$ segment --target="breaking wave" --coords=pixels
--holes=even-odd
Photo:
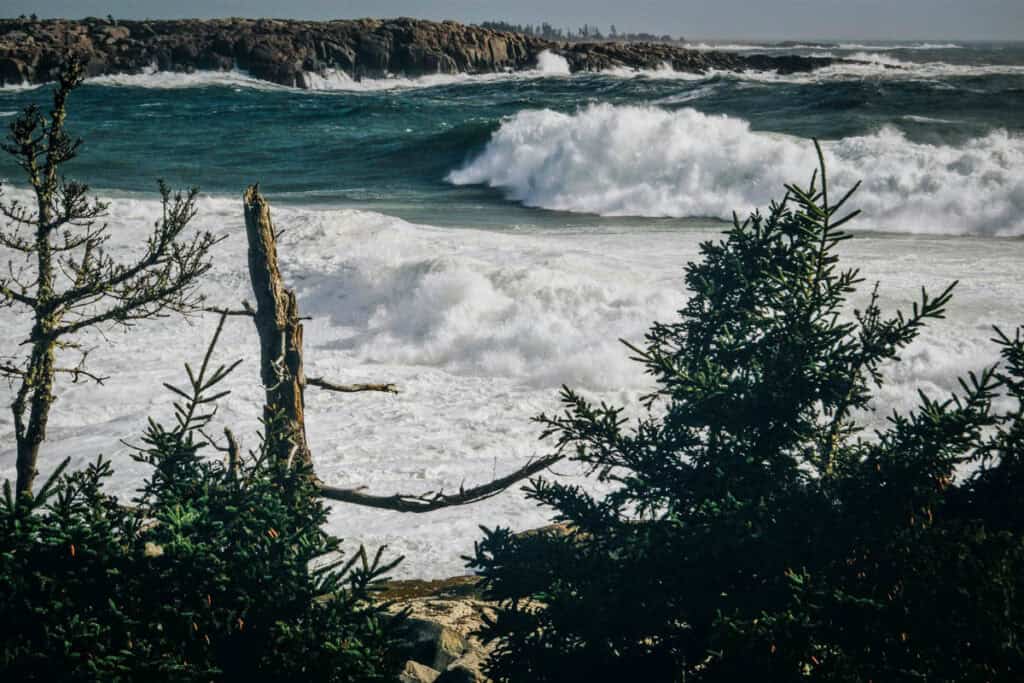
[[[176,89],[220,86],[243,87],[261,89],[280,89],[286,87],[255,78],[242,70],[222,71],[200,70],[191,73],[167,71],[159,71],[154,68],[138,74],[112,74],[88,78],[86,82],[93,85],[139,87],[157,89]]]
[[[343,70],[327,70],[321,73],[307,72],[305,76],[309,89],[316,91],[356,91],[371,92],[389,90],[424,88],[464,84],[477,84],[509,79],[529,79],[550,76],[568,76],[570,72],[569,62],[563,57],[546,50],[538,54],[538,62],[535,69],[512,72],[503,72],[472,74],[437,74],[414,77],[392,76],[381,78],[367,78],[356,80]]]
[[[753,131],[745,120],[724,116],[710,116],[689,108],[671,112],[662,108],[597,104],[570,115],[547,110],[524,111],[504,121],[480,155],[447,176],[456,185],[483,184],[502,189],[509,198],[539,208],[617,216],[729,218],[734,210],[743,213],[768,204],[786,183],[806,176],[817,164],[811,141],[784,135]],[[833,186],[844,187],[864,181],[855,203],[865,214],[856,225],[884,231],[1002,236],[1024,235],[1024,139],[999,130],[956,146],[915,143],[893,127],[872,134],[825,143],[825,153]]]
[[[555,75],[570,75],[570,66],[567,60],[563,57],[548,50],[544,50],[538,55],[537,64],[537,70],[544,74]]]

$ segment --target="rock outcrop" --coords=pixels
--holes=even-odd
[[[547,44],[534,39],[451,22],[440,23],[410,19],[317,22],[263,19],[172,20],[164,21],[117,21],[87,19],[79,21],[53,20],[0,20],[0,80],[3,84],[34,83],[52,80],[64,54],[69,51],[83,58],[89,75],[144,72],[148,70],[180,71],[241,69],[260,79],[299,88],[308,87],[307,74],[340,69],[354,78],[400,74],[411,76],[441,73],[474,73],[528,68]]]
[[[726,52],[692,50],[669,44],[604,42],[600,43],[570,43],[551,50],[563,56],[569,63],[571,71],[601,71],[618,68],[653,70],[670,68],[676,71],[692,73],[704,73],[710,70],[739,71],[775,71],[784,74],[812,71],[843,60],[825,57],[807,57],[795,55],[744,55]]]
[[[407,610],[408,618],[401,633],[402,655],[407,661],[399,679],[400,683],[487,683],[483,670],[490,647],[479,641],[474,633],[483,626],[485,618],[494,618],[496,604],[487,601],[480,595],[479,580],[471,575],[436,581],[398,581],[387,584],[383,597],[394,602],[394,610]]]
[[[836,61],[825,58],[750,56],[691,50],[676,46],[646,43],[561,43],[452,22],[435,22],[405,18],[389,20],[368,19],[319,22],[291,20],[245,19],[125,21],[89,18],[80,21],[19,19],[0,19],[0,85],[34,84],[53,80],[65,55],[71,51],[84,61],[89,76],[153,71],[244,70],[254,77],[286,86],[308,88],[311,75],[340,70],[355,79],[400,75],[412,77],[430,74],[485,73],[535,68],[539,54],[546,50],[564,56],[572,71],[601,70],[616,67],[642,69],[663,68],[666,64],[677,70],[701,73],[710,69],[808,71]]]

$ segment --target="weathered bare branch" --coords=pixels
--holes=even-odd
[[[89,379],[102,386],[109,377],[97,375],[80,367],[75,368],[55,368],[54,372],[62,374],[68,374],[72,376],[72,382],[77,383],[83,378]]]
[[[322,378],[316,377],[306,377],[306,386],[315,386],[322,389],[334,392],[343,393],[374,392],[380,392],[398,394],[398,389],[394,383],[374,384],[359,383],[343,385],[330,382]]]
[[[154,281],[173,279],[174,274],[187,271],[223,238],[215,238],[209,233],[200,234],[193,242],[183,243],[176,241],[196,214],[195,206],[198,190],[193,188],[185,196],[179,193],[172,196],[171,189],[161,181],[159,187],[162,199],[163,217],[146,243],[146,250],[143,256],[133,264],[127,266],[115,263],[107,254],[99,253],[93,257],[93,264],[82,284],[64,291],[54,298],[55,306],[63,306],[99,292],[111,297],[126,298],[133,292],[154,285]]]
[[[108,204],[97,199],[88,198],[89,186],[73,181],[62,181],[54,191],[54,205],[56,210],[48,226],[50,230],[55,230],[65,225],[84,226],[91,226],[97,219],[107,215]]]
[[[563,458],[563,454],[554,453],[530,462],[508,475],[469,489],[460,489],[459,493],[449,494],[442,493],[417,495],[397,494],[386,496],[369,494],[360,489],[346,489],[334,487],[324,484],[320,484],[320,495],[329,500],[406,513],[426,513],[445,508],[476,503],[499,494],[515,484],[543,471]]]
[[[242,309],[230,309],[218,307],[203,307],[202,312],[214,313],[226,316],[255,318],[255,312],[250,309],[252,308]]]
[[[10,287],[8,279],[0,280],[0,297],[17,302],[29,307],[35,308],[37,304],[36,298],[21,293]]]
[[[34,211],[28,207],[23,205],[17,200],[13,200],[10,202],[0,201],[0,215],[17,225],[21,225],[34,227],[37,221],[37,217]]]
[[[31,331],[23,344],[30,349],[23,362],[2,365],[0,373],[18,384],[12,405],[17,449],[18,495],[31,497],[40,445],[45,439],[48,419],[55,396],[55,376],[68,374],[74,383],[86,379],[101,383],[106,379],[85,369],[86,353],[76,367],[58,367],[56,352],[79,347],[73,335],[90,326],[102,334],[104,324],[128,326],[134,321],[162,316],[167,312],[191,312],[203,302],[194,287],[210,267],[208,252],[219,241],[207,232],[183,240],[184,231],[195,214],[196,191],[173,195],[166,185],[160,182],[163,214],[146,243],[142,257],[130,264],[120,264],[104,251],[107,225],[97,225],[108,209],[104,202],[89,198],[87,185],[60,178],[60,166],[76,156],[82,141],[71,137],[65,129],[68,96],[83,78],[82,64],[72,59],[62,70],[48,117],[36,106],[30,106],[12,122],[3,149],[13,155],[26,176],[35,198],[32,210],[15,200],[0,202],[0,241],[0,246],[26,255],[32,277],[20,277],[8,261],[9,277],[0,278],[0,306],[22,304],[31,310]]]
[[[7,232],[0,231],[0,246],[11,250],[20,252],[24,254],[31,254],[35,252],[35,248],[34,241],[24,236],[15,228],[14,230]]]
[[[10,364],[4,363],[0,363],[0,375],[7,377],[24,377],[25,371],[22,369]]]

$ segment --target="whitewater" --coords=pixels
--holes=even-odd
[[[909,306],[923,285],[933,292],[960,280],[946,320],[935,323],[886,373],[888,383],[864,423],[878,427],[892,410],[911,410],[919,389],[936,396],[956,390],[956,374],[996,361],[991,325],[1012,329],[1024,320],[1024,165],[1024,78],[1020,47],[959,45],[815,45],[800,50],[878,53],[870,66],[798,77],[656,72],[568,75],[555,58],[531,73],[358,83],[327,73],[317,93],[257,83],[243,74],[155,74],[91,80],[75,95],[70,126],[87,141],[82,157],[68,170],[110,200],[111,250],[120,257],[132,254],[158,213],[154,179],[203,187],[194,227],[225,236],[203,290],[213,305],[236,307],[249,293],[240,194],[257,179],[273,205],[285,278],[296,289],[306,322],[306,373],[343,382],[394,382],[399,395],[307,393],[307,427],[320,477],[337,486],[363,486],[376,494],[452,491],[500,476],[550,449],[530,417],[558,409],[557,392],[564,383],[598,400],[634,406],[650,383],[618,339],[640,342],[652,320],[669,320],[685,301],[681,270],[704,241],[718,238],[734,210],[742,215],[781,196],[783,183],[807,180],[816,163],[811,138],[821,138],[835,188],[864,182],[853,203],[864,212],[841,251],[845,262],[880,284],[884,307]],[[103,386],[61,382],[42,462],[44,473],[66,456],[80,467],[102,453],[117,465],[112,488],[127,497],[145,474],[123,442],[141,434],[148,416],[169,420],[172,397],[161,385],[184,380],[183,362],[196,362],[216,323],[214,315],[155,321],[86,338],[92,370],[110,377]],[[460,574],[481,525],[529,529],[549,519],[514,489],[477,505],[416,517],[334,504],[330,525],[350,545],[382,546],[406,557],[398,576],[436,577]],[[225,362],[242,359],[217,416],[254,448],[259,428],[258,341],[248,320],[230,318],[216,357]],[[7,122],[26,104],[45,101],[46,87],[0,91],[0,120]],[[28,324],[14,309],[0,309],[0,354],[13,353]],[[0,411],[0,478],[14,476],[13,425],[7,409]],[[27,198],[16,167],[0,161],[6,197]],[[595,487],[566,463],[549,474]],[[10,404],[10,390],[0,385],[0,403]],[[896,61],[909,65],[900,74],[885,66]],[[862,306],[868,286],[852,302]]]

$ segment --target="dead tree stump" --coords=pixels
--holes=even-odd
[[[281,460],[292,462],[298,459],[307,464],[312,465],[304,424],[303,326],[300,321],[295,293],[284,286],[278,264],[276,234],[271,219],[269,205],[259,192],[257,184],[247,188],[243,196],[246,231],[248,242],[248,266],[256,301],[254,319],[260,340],[261,358],[261,379],[266,392],[264,409],[265,439],[272,453]]]
[[[401,512],[420,513],[478,502],[499,494],[510,486],[539,473],[565,456],[562,450],[529,461],[512,473],[477,486],[447,494],[441,491],[415,494],[374,495],[360,488],[340,488],[327,485],[316,479],[304,424],[304,389],[307,384],[338,393],[384,392],[397,393],[396,385],[389,383],[363,383],[343,385],[320,378],[305,378],[303,368],[303,330],[294,291],[284,286],[278,264],[275,232],[271,219],[269,205],[258,191],[258,185],[251,185],[243,195],[250,277],[256,300],[255,312],[247,303],[244,310],[207,309],[225,316],[234,315],[253,317],[260,338],[261,356],[261,377],[266,393],[264,408],[265,441],[271,453],[281,461],[292,463],[298,459],[309,467],[310,475],[318,482],[320,496],[331,500]],[[237,444],[229,433],[227,451],[237,459]]]

